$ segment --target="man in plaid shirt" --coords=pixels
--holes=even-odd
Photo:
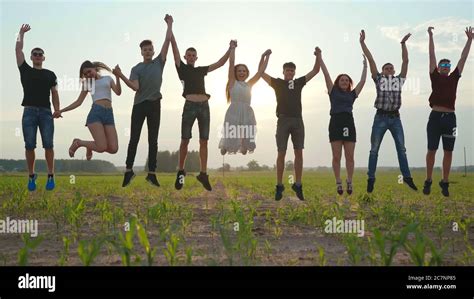
[[[396,147],[400,169],[403,176],[403,182],[409,186],[412,190],[417,190],[410,173],[404,140],[404,134],[399,112],[401,104],[401,95],[402,87],[406,77],[408,66],[408,51],[405,43],[412,34],[405,35],[401,41],[402,49],[402,65],[400,74],[395,76],[394,66],[390,63],[383,64],[382,73],[378,72],[375,61],[369,50],[365,44],[365,33],[362,29],[360,36],[360,43],[363,51],[369,62],[371,73],[376,86],[377,96],[374,106],[377,110],[372,127],[371,140],[371,147],[368,166],[368,177],[367,192],[372,193],[375,181],[375,175],[379,149],[384,135],[388,129],[390,131],[394,140]]]

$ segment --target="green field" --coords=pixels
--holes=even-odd
[[[44,191],[45,175],[39,176],[37,192],[29,193],[26,189],[26,175],[0,175],[0,219],[36,219],[39,224],[39,236],[33,239],[26,234],[0,234],[0,265],[241,265],[474,265],[474,207],[472,173],[465,177],[458,173],[451,174],[450,198],[444,198],[435,182],[430,196],[424,196],[421,191],[415,192],[398,183],[398,172],[378,172],[374,193],[369,196],[365,193],[366,181],[365,173],[356,171],[353,196],[337,196],[332,172],[305,171],[303,181],[306,202],[299,201],[287,182],[283,200],[279,202],[274,201],[275,174],[271,172],[251,172],[211,173],[210,178],[215,190],[211,192],[205,191],[192,174],[188,174],[184,188],[180,191],[174,190],[174,174],[159,174],[160,189],[145,183],[144,174],[138,175],[128,188],[121,188],[122,176],[95,176],[77,175],[73,185],[69,176],[57,176],[55,192]],[[365,233],[363,237],[352,234],[330,234],[325,232],[325,221],[334,217],[341,219],[357,219],[365,221]],[[413,176],[420,190],[424,179],[424,172],[414,172]]]

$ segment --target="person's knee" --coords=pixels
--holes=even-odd
[[[434,158],[436,154],[437,150],[428,150],[427,155],[429,158]]]
[[[200,139],[199,142],[200,143],[200,147],[202,147],[207,148],[208,142],[208,140],[206,139]]]
[[[189,143],[189,139],[181,139],[181,143],[180,146],[183,147],[187,147]]]
[[[444,151],[444,156],[448,158],[451,158],[453,154],[453,151],[445,150]]]
[[[111,145],[113,146],[109,146],[107,149],[107,152],[111,154],[114,154],[118,152],[118,145]]]
[[[107,148],[107,144],[99,143],[97,144],[96,142],[96,152],[101,153],[106,152],[108,147]]]

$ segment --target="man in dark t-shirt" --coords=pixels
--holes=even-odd
[[[42,67],[43,61],[45,60],[44,51],[40,48],[36,48],[32,49],[30,58],[34,67],[32,67],[25,61],[25,57],[23,51],[23,42],[24,34],[32,28],[27,24],[23,24],[19,32],[16,44],[16,59],[20,74],[21,82],[24,94],[22,105],[24,108],[22,119],[22,128],[25,145],[25,154],[29,173],[28,190],[32,191],[36,190],[36,183],[37,175],[35,172],[35,153],[37,132],[39,127],[46,159],[48,171],[48,177],[46,185],[46,190],[53,190],[55,186],[54,175],[54,153],[53,146],[54,124],[53,117],[50,106],[50,92],[52,96],[52,101],[55,111],[59,111],[59,98],[57,90],[56,76],[53,72]]]
[[[277,105],[276,114],[278,119],[277,123],[276,140],[278,153],[277,160],[277,183],[276,187],[275,200],[281,200],[284,190],[283,179],[283,175],[286,151],[289,137],[291,136],[295,155],[294,165],[295,169],[295,181],[291,186],[300,200],[304,200],[302,185],[303,154],[304,142],[304,125],[302,115],[301,95],[302,89],[320,70],[320,66],[321,52],[319,48],[315,48],[315,52],[316,60],[313,69],[305,76],[294,79],[296,66],[291,62],[283,64],[283,71],[284,79],[274,78],[265,73],[262,74],[263,79],[275,90]]]
[[[441,59],[437,65],[436,64],[432,27],[428,27],[429,41],[429,53],[430,63],[429,67],[432,92],[429,98],[429,104],[432,109],[427,126],[427,131],[428,149],[426,157],[426,179],[424,183],[423,193],[427,195],[431,193],[432,176],[436,153],[441,138],[442,139],[444,151],[442,173],[443,171],[443,178],[439,183],[443,195],[449,197],[449,177],[455,140],[457,134],[457,130],[455,110],[455,105],[457,86],[471,47],[473,36],[473,27],[466,28],[467,41],[462,53],[461,57],[455,69],[450,74],[451,66],[450,60],[446,59]]]
[[[200,174],[196,177],[206,190],[211,191],[212,189],[207,172],[208,144],[210,125],[210,112],[208,102],[210,95],[206,93],[204,76],[211,72],[223,66],[229,58],[230,49],[236,47],[236,41],[231,41],[229,48],[225,54],[215,63],[208,66],[195,67],[195,62],[198,58],[196,49],[191,47],[186,50],[184,58],[186,62],[185,64],[181,59],[179,51],[174,35],[171,40],[176,68],[183,87],[183,91],[182,95],[186,100],[183,108],[181,128],[181,140],[179,154],[179,161],[178,170],[175,182],[175,187],[178,191],[184,186],[186,172],[184,168],[187,154],[189,141],[192,137],[192,128],[196,119],[198,120],[199,133]]]

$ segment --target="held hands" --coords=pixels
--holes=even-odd
[[[21,34],[23,34],[29,31],[31,28],[29,24],[22,24],[22,25],[19,32]]]
[[[121,70],[118,64],[113,68],[112,72],[116,77],[120,77],[122,74]]]
[[[171,15],[167,14],[166,13],[164,20],[168,25],[171,25],[173,22],[173,17]]]
[[[431,26],[427,28],[429,29],[427,30],[430,37],[431,36],[433,35],[433,31],[431,31],[435,28]]]
[[[408,40],[411,35],[411,33],[408,33],[408,34],[404,36],[401,42],[401,44],[403,44]]]
[[[62,118],[62,111],[60,110],[56,110],[55,112],[54,110],[53,117],[54,118]]]
[[[269,56],[271,55],[269,54],[273,54],[272,53],[271,49],[267,49],[262,55],[262,57]]]
[[[320,48],[318,47],[316,47],[314,53],[315,56],[320,56],[322,52]]]
[[[229,49],[231,49],[231,50],[236,48],[237,46],[237,40],[234,39],[230,41],[229,45]]]
[[[364,43],[365,41],[365,31],[362,29],[360,33],[360,43]]]
[[[465,33],[466,33],[468,40],[472,40],[474,35],[474,28],[470,26],[468,27],[466,27]]]

